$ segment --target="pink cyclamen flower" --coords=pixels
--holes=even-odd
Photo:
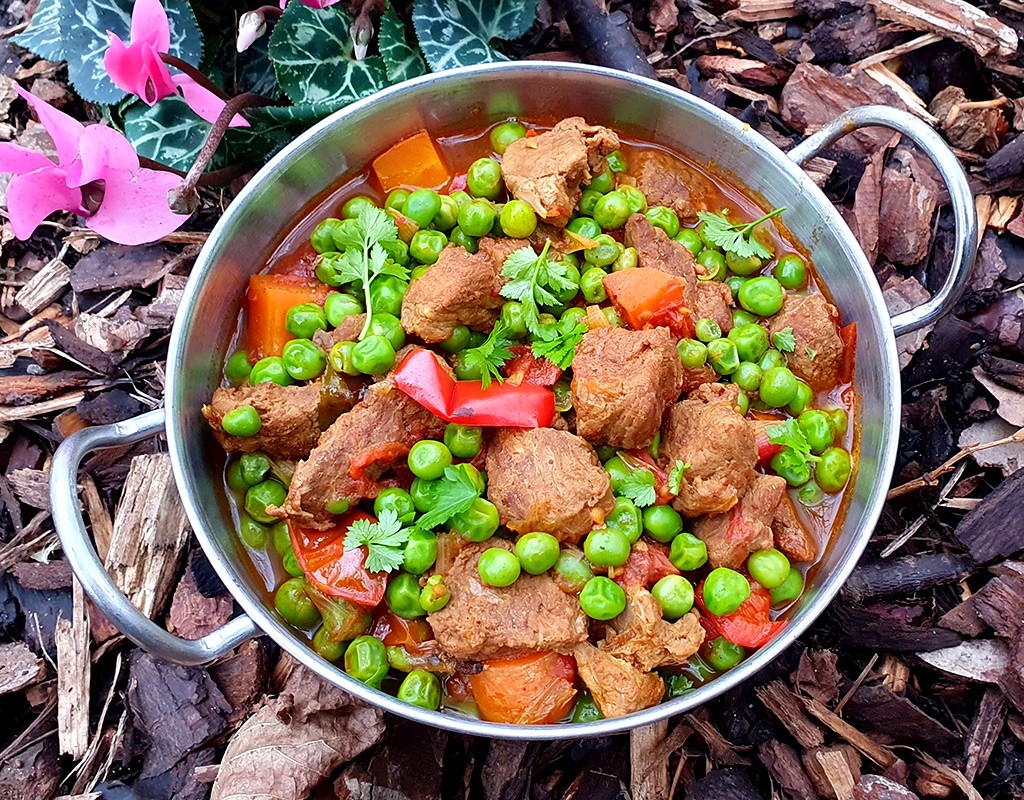
[[[173,173],[142,168],[137,154],[124,136],[111,128],[101,125],[86,126],[15,85],[15,90],[31,105],[54,144],[58,159],[57,163],[40,153],[12,143],[0,143],[0,172],[14,173],[7,190],[8,212],[13,232],[21,240],[28,239],[43,220],[55,211],[70,211],[86,218],[86,226],[114,242],[130,245],[152,242],[177,229],[188,219],[188,215],[175,214],[168,206],[168,192],[183,181]],[[102,189],[102,197],[97,208],[87,208],[82,188],[92,198]]]
[[[334,5],[341,0],[300,0],[301,3],[309,7],[316,9],[322,9]],[[280,6],[283,10],[287,4],[287,0],[280,0]]]
[[[114,33],[107,31],[109,46],[104,56],[104,66],[113,83],[123,90],[137,96],[150,106],[180,89],[185,101],[196,114],[208,122],[214,123],[227,102],[185,74],[172,74],[159,55],[170,50],[170,29],[166,12],[160,0],[136,0],[133,8],[130,30],[130,40],[127,45]],[[249,123],[240,115],[235,114],[229,127],[248,127]]]

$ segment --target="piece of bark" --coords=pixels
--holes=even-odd
[[[268,665],[266,649],[262,639],[254,638],[243,643],[230,654],[211,665],[208,670],[211,676],[232,708],[227,717],[228,732],[234,732],[250,714],[255,705],[266,689],[268,674]]]
[[[76,579],[72,588],[73,608],[72,619],[58,619],[56,627],[58,722],[59,751],[78,761],[86,753],[89,743],[90,697],[91,675],[90,628],[84,592]]]
[[[915,276],[905,277],[895,274],[883,283],[883,298],[890,317],[930,300],[931,295]],[[923,347],[934,327],[933,324],[896,337],[899,365],[901,370],[908,366],[916,353]]]
[[[168,631],[186,639],[193,640],[201,638],[227,623],[233,615],[233,600],[229,594],[225,594],[209,597],[200,592],[193,569],[193,562],[199,550],[193,550],[182,578],[175,589],[172,597],[167,620]]]
[[[882,191],[881,184],[885,158],[889,149],[899,141],[895,135],[882,147],[871,153],[857,187],[851,212],[851,227],[870,265],[875,266],[878,254],[881,195]]]
[[[132,315],[128,308],[122,307],[109,317],[83,312],[76,317],[73,329],[76,336],[87,345],[95,348],[106,354],[115,356],[120,364],[151,332],[147,326]]]
[[[75,362],[105,375],[113,374],[117,367],[127,354],[106,352],[81,340],[75,332],[55,321],[47,321],[46,325],[57,349],[66,354]],[[80,393],[75,403],[83,399]]]
[[[932,218],[937,207],[938,195],[937,187],[928,174],[918,166],[910,152],[904,148],[897,148],[890,157],[882,174],[879,231],[879,254],[896,264],[909,266],[918,263],[927,255],[932,237]]]
[[[899,744],[909,743],[926,749],[930,752],[951,753],[961,742],[961,737],[905,697],[897,694],[884,686],[861,685],[845,706],[846,717],[867,733],[873,733],[877,741]]]
[[[990,57],[1008,58],[1017,52],[1018,36],[1014,30],[965,0],[870,0],[879,19],[896,22],[913,30],[935,33],[953,40],[973,50],[983,59]]]
[[[111,541],[104,564],[117,584],[139,610],[150,618],[161,611],[169,594],[188,533],[184,510],[179,498],[171,469],[169,455],[161,454],[137,456],[132,459],[121,500],[116,510]]]
[[[46,665],[22,642],[0,643],[0,695],[8,694],[20,691],[42,679],[46,673]]]
[[[76,292],[100,292],[128,288],[132,289],[143,288],[155,283],[174,266],[172,252],[163,245],[138,246],[130,247],[112,244],[105,244],[77,261],[71,276],[71,284]]]
[[[881,775],[868,774],[862,775],[855,788],[853,794],[854,800],[919,800],[918,796],[911,790],[899,783]]]
[[[67,265],[59,259],[55,258],[50,261],[29,280],[15,295],[14,301],[32,317],[59,297],[69,287],[71,272]]]
[[[909,666],[902,660],[891,654],[884,654],[878,667],[882,680],[881,686],[899,695],[905,694],[909,684],[911,675]]]
[[[40,375],[0,375],[0,405],[26,405],[37,402],[62,391],[83,386],[89,383],[93,376],[86,372],[78,370],[62,370]]]
[[[53,737],[46,737],[40,741],[30,745],[0,764],[0,796],[6,800],[50,800],[55,797],[60,778],[60,773],[56,743]]]
[[[163,279],[158,295],[149,305],[137,308],[134,313],[136,318],[152,330],[165,330],[171,327],[184,294],[184,287],[187,281],[187,277],[174,274],[167,274]]]
[[[824,745],[825,739],[821,728],[807,714],[801,702],[789,689],[782,680],[775,680],[755,688],[757,697],[803,748],[810,749]]]
[[[24,588],[14,579],[7,584],[19,607],[24,620],[24,640],[32,650],[40,654],[45,654],[52,659],[55,652],[55,631],[58,620],[72,618],[72,603],[71,592],[67,589],[51,591],[28,589]]]
[[[1004,480],[974,509],[963,518],[954,530],[954,535],[968,550],[972,558],[979,564],[988,563],[1000,557],[1005,557],[1024,549],[1024,526],[1018,524],[1021,505],[1024,501],[1024,468]]]
[[[748,22],[760,22],[774,20],[787,20],[796,15],[796,5],[795,0],[740,0],[737,6],[725,13],[724,19],[731,22],[735,21]]]
[[[864,755],[883,768],[889,767],[898,760],[895,754],[888,748],[881,745],[817,701],[812,698],[802,698],[805,707],[810,714]]]
[[[91,475],[85,474],[81,477],[82,495],[87,515],[90,522],[93,540],[100,558],[105,561],[109,550],[111,540],[113,536],[113,522],[101,497],[95,482]]]
[[[992,153],[998,149],[1001,135],[1006,131],[1007,126],[999,105],[1006,102],[1004,98],[987,105],[969,102],[965,93],[959,86],[952,85],[945,88],[933,97],[929,105],[929,111],[939,119],[939,123],[951,143],[955,146],[965,150],[975,150],[986,153]]]
[[[791,800],[817,800],[818,796],[802,764],[798,752],[788,745],[775,739],[771,739],[758,746],[758,755],[774,781],[779,785]]]
[[[806,36],[806,44],[814,54],[818,63],[849,63],[878,52],[889,39],[880,32],[873,9],[869,6],[846,4],[831,4],[833,12],[825,15]],[[806,4],[798,3],[798,9]]]
[[[49,499],[49,471],[34,469],[18,469],[9,473],[8,478],[17,499],[24,504],[37,509],[49,510],[50,506]]]
[[[529,742],[495,739],[490,742],[481,773],[481,779],[485,800],[516,800],[525,796],[532,781],[533,765],[539,749],[535,744]]]
[[[631,795],[634,800],[669,800],[669,784],[668,759],[658,757],[658,750],[668,734],[668,719],[635,729],[630,732]]]
[[[986,766],[997,742],[1006,718],[1006,704],[1001,691],[991,686],[984,693],[973,721],[966,745],[966,764],[964,773],[967,780],[972,781]]]
[[[860,777],[861,760],[856,750],[848,745],[836,745],[818,747],[804,752],[802,760],[806,771],[817,794],[829,800],[852,800],[856,784]]]
[[[370,797],[386,796],[391,800],[440,800],[442,793],[442,780],[444,773],[444,758],[449,736],[446,732],[406,720],[391,719],[383,741],[375,751],[369,766]]]
[[[872,606],[861,606],[848,601],[831,607],[829,612],[844,632],[843,645],[870,649],[918,653],[950,647],[960,643],[961,637],[953,631],[943,628],[930,628],[913,625],[906,621],[909,608],[902,606],[876,604]]]
[[[120,389],[114,388],[97,394],[81,402],[77,408],[78,413],[87,421],[96,425],[104,425],[122,421],[140,414],[146,408],[141,401]]]
[[[1006,644],[998,639],[967,640],[956,647],[916,655],[920,660],[933,668],[959,678],[985,683],[997,683],[1009,666],[1009,653]]]
[[[157,798],[169,800],[205,800],[210,788],[196,777],[197,770],[204,770],[214,766],[216,751],[211,746],[190,752],[164,772],[137,780],[134,785],[138,798]]]
[[[838,656],[833,650],[807,649],[801,654],[797,669],[793,674],[792,681],[797,690],[803,694],[811,697],[824,704],[832,703],[839,697],[839,686],[842,676],[838,669]]]
[[[859,564],[843,587],[843,592],[857,604],[870,599],[907,596],[931,588],[959,581],[975,572],[976,566],[971,557],[944,553],[924,553],[919,555],[909,555],[898,558],[882,559],[869,564]]]
[[[1000,417],[1008,423],[1018,428],[1024,427],[1024,393],[1013,387],[1004,385],[996,377],[989,374],[980,364],[972,370],[972,375],[996,400],[998,404],[996,410]]]
[[[749,760],[739,753],[735,745],[728,741],[711,721],[708,709],[703,707],[685,716],[685,720],[706,743],[713,759],[717,764],[736,765],[744,765],[749,764]]]
[[[704,77],[723,77],[742,86],[763,89],[772,88],[782,84],[789,77],[789,71],[781,66],[770,65],[754,58],[742,58],[726,55],[700,55],[695,61],[696,68]]]

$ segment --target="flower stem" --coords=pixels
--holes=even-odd
[[[200,71],[185,61],[181,59],[166,53],[160,53],[160,58],[164,63],[177,69],[195,81],[195,82],[225,101],[229,100],[228,95],[219,87]]]

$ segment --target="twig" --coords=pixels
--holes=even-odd
[[[841,714],[844,707],[862,685],[873,668],[879,657],[878,653],[874,653],[868,663],[854,682],[849,689],[839,701],[834,709],[835,714]]]
[[[958,453],[939,466],[918,478],[889,490],[886,499],[891,500],[895,498],[923,488],[937,486],[939,477],[953,469],[959,462],[975,453],[999,446],[1024,442],[1024,427],[1011,435],[994,441],[974,444],[961,449]]]

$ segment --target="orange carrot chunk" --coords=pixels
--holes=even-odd
[[[469,680],[481,717],[486,721],[516,724],[551,724],[559,721],[572,710],[576,695],[574,686],[575,664],[573,658],[552,652],[537,652],[522,656],[483,662],[481,671],[470,676]]]
[[[440,189],[446,185],[452,176],[427,131],[421,131],[395,145],[373,161],[373,171],[382,188],[386,193],[398,188],[423,188]]]
[[[249,359],[253,363],[267,356],[280,356],[286,342],[294,338],[286,329],[287,313],[293,306],[304,303],[322,304],[329,290],[326,285],[306,277],[283,274],[258,274],[250,278],[247,296],[246,336]]]

